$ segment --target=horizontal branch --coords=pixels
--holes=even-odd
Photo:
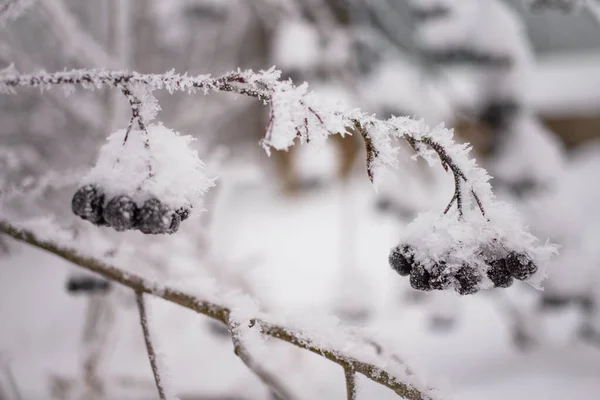
[[[75,70],[62,72],[46,73],[22,74],[8,70],[0,73],[0,92],[10,93],[15,88],[37,87],[46,88],[57,85],[80,85],[84,88],[89,89],[100,88],[106,86],[118,87],[137,84],[146,85],[154,89],[165,89],[172,93],[178,91],[183,91],[191,93],[197,90],[231,92],[256,98],[265,101],[270,101],[270,91],[268,90],[279,76],[274,69],[257,73],[250,71],[243,71],[233,72],[214,78],[208,75],[201,75],[193,77],[172,72],[161,74],[141,74],[136,72],[90,69],[92,70]]]
[[[20,229],[5,221],[0,221],[0,231],[18,240],[47,251],[79,266],[130,288],[139,293],[148,293],[197,312],[227,325],[231,314],[230,309],[222,305],[207,301],[169,286],[148,280],[129,271],[125,271],[96,259],[80,254],[75,250],[59,246],[52,242],[38,238],[35,234],[29,231]],[[369,362],[360,360],[342,353],[336,350],[316,345],[306,332],[297,331],[293,329],[256,318],[249,322],[255,326],[259,327],[263,334],[276,338],[312,352],[340,365],[344,368],[349,368],[390,389],[403,398],[410,400],[423,400],[432,399],[431,395],[409,383],[402,382],[399,377]]]

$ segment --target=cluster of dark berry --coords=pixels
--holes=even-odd
[[[69,277],[66,285],[66,289],[68,293],[76,294],[81,292],[86,293],[92,294],[99,293],[106,293],[110,288],[110,282],[107,280],[85,275],[86,276],[73,276]]]
[[[410,276],[410,283],[413,288],[421,291],[442,290],[452,287],[461,295],[475,294],[479,289],[479,285],[482,281],[482,277],[478,269],[470,265],[464,264],[458,268],[448,268],[446,261],[439,261],[430,268],[426,268],[415,259],[415,249],[410,245],[404,244],[393,248],[389,256],[389,262],[392,268],[402,276]],[[511,286],[514,279],[525,280],[532,276],[537,270],[537,266],[527,255],[509,251],[505,256],[495,257],[482,255],[482,260],[488,265],[487,276],[495,286],[505,288]]]
[[[156,198],[151,198],[147,200],[140,206],[130,197],[126,195],[120,195],[108,200],[100,187],[91,183],[78,189],[72,198],[72,211],[81,218],[89,221],[98,226],[107,226],[119,231],[132,230],[138,230],[146,234],[173,234],[179,229],[180,223],[189,217],[191,211],[189,207],[184,207],[174,210]]]

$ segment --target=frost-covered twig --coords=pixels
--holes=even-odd
[[[344,367],[344,370],[346,386],[347,400],[357,400],[356,381],[356,376],[354,370],[350,367]]]
[[[136,300],[145,343],[146,346],[151,367],[154,377],[158,393],[161,400],[167,400],[163,384],[163,380],[160,374],[159,367],[157,361],[157,356],[153,345],[148,323],[148,318],[146,310],[145,302],[143,297],[144,295],[142,291],[136,291]]]
[[[268,371],[252,356],[244,343],[240,333],[241,324],[230,318],[228,322],[228,328],[234,348],[235,353],[244,363],[270,390],[279,400],[293,400],[296,398],[291,392],[275,375]],[[251,325],[250,321],[244,321],[249,326]]]
[[[107,264],[97,259],[83,255],[72,249],[59,246],[53,242],[41,239],[30,231],[24,230],[4,221],[0,221],[0,231],[18,240],[47,251],[79,266],[130,288],[140,293],[148,293],[197,312],[207,316],[224,324],[229,323],[230,309],[222,305],[207,301],[172,287],[148,280],[138,275]],[[369,357],[362,355],[365,359],[346,354],[343,349],[324,344],[311,336],[309,332],[299,330],[274,323],[269,322],[261,318],[254,318],[249,322],[259,328],[261,333],[287,342],[321,356],[344,367],[352,368],[356,373],[360,373],[373,381],[389,388],[402,397],[409,400],[421,400],[434,399],[430,389],[418,387],[416,383],[409,383],[403,380],[409,377],[400,377],[388,361],[379,356]],[[344,333],[337,331],[337,335]]]
[[[27,9],[31,7],[35,0],[6,0],[0,7],[0,24],[8,20],[15,20],[23,14]]]
[[[467,186],[482,213],[486,202],[491,201],[491,190],[487,181],[489,177],[468,158],[468,147],[455,145],[450,131],[442,127],[431,129],[422,122],[405,117],[393,117],[384,121],[358,110],[346,110],[321,103],[318,98],[309,91],[306,85],[296,87],[289,81],[280,81],[280,71],[271,70],[256,73],[250,70],[233,72],[217,77],[203,75],[192,77],[168,72],[164,74],[141,74],[134,72],[94,70],[76,70],[65,72],[29,74],[20,74],[11,69],[0,74],[0,92],[11,92],[20,87],[48,87],[54,85],[79,85],[90,90],[107,85],[114,87],[127,88],[133,85],[144,85],[151,89],[165,89],[172,93],[179,90],[191,93],[201,89],[206,93],[213,91],[231,92],[256,98],[271,105],[270,117],[265,138],[262,143],[266,150],[272,147],[278,150],[284,150],[293,145],[296,139],[303,141],[325,140],[328,135],[343,134],[352,129],[359,131],[365,140],[367,151],[367,168],[370,179],[374,182],[376,169],[396,164],[396,153],[391,144],[393,137],[407,140],[416,151],[423,156],[428,157],[428,148],[438,154],[444,168],[452,170],[457,188],[454,195],[461,217],[463,213],[463,184]]]

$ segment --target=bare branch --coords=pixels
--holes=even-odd
[[[265,369],[250,353],[244,343],[240,333],[240,324],[230,319],[228,323],[228,327],[234,347],[234,352],[255,375],[262,381],[279,400],[293,400],[296,398],[291,392],[275,375]]]
[[[96,273],[130,288],[140,293],[148,293],[202,314],[225,324],[229,321],[230,309],[224,306],[204,300],[166,285],[151,281],[133,273],[125,271],[96,259],[80,254],[75,250],[59,246],[52,242],[39,238],[30,231],[19,229],[7,222],[0,220],[0,231],[18,240],[47,251],[88,270]],[[400,377],[378,365],[344,354],[343,350],[317,345],[308,332],[301,331],[275,324],[257,318],[250,321],[259,328],[263,334],[285,341],[299,347],[310,351],[344,367],[348,367],[374,381],[393,390],[398,395],[408,400],[425,400],[433,398],[429,389],[420,389],[412,384],[403,382]],[[384,366],[390,364],[380,357],[376,357],[373,361]]]
[[[356,376],[354,370],[350,367],[344,367],[344,370],[346,386],[347,400],[357,400],[356,381]]]
[[[145,342],[151,367],[154,377],[158,393],[161,400],[166,400],[166,397],[162,379],[157,362],[157,357],[153,345],[150,330],[149,332],[148,319],[142,291],[136,291],[136,300]]]

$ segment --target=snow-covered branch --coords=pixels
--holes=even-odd
[[[148,317],[143,292],[137,291],[136,294],[136,301],[140,318],[140,323],[142,327],[144,339],[148,355],[149,360],[155,381],[160,400],[167,400],[163,383],[163,378],[161,375],[156,354],[148,324]]]
[[[270,322],[267,316],[259,314],[257,318],[249,318],[250,323],[263,334],[287,342],[321,356],[345,368],[349,368],[384,386],[388,387],[401,397],[410,400],[420,400],[433,399],[435,395],[431,389],[424,387],[410,375],[406,373],[406,369],[378,354],[368,351],[372,346],[365,346],[364,341],[357,341],[354,336],[339,326],[331,327],[331,330],[314,331],[314,327],[285,326],[277,322]],[[82,254],[72,249],[60,246],[51,241],[38,238],[34,233],[19,228],[3,220],[0,224],[0,231],[18,240],[47,251],[79,266],[132,289],[138,293],[150,294],[207,316],[226,325],[230,321],[231,307],[205,300],[168,285],[147,279],[141,276],[105,263],[99,260]]]
[[[251,354],[244,342],[241,331],[244,324],[247,327],[255,325],[249,321],[245,321],[242,323],[236,321],[230,316],[228,324],[228,328],[234,348],[234,352],[244,363],[270,390],[277,400],[294,400],[296,398],[286,386],[272,373],[264,368]]]
[[[296,86],[290,81],[280,81],[280,71],[271,70],[256,73],[250,70],[233,72],[217,77],[202,75],[193,77],[169,72],[162,74],[143,74],[119,71],[85,70],[52,73],[20,74],[13,70],[7,70],[0,74],[0,91],[11,93],[17,88],[28,87],[46,88],[55,85],[80,85],[87,89],[109,86],[122,90],[130,101],[133,117],[131,123],[137,121],[141,130],[155,116],[158,106],[150,93],[156,89],[194,93],[201,90],[206,94],[212,91],[230,92],[256,98],[270,105],[270,117],[262,145],[269,155],[271,149],[286,150],[298,141],[302,143],[324,143],[329,135],[359,133],[365,141],[367,156],[367,172],[372,182],[377,185],[386,168],[398,166],[398,139],[403,139],[432,166],[440,162],[443,168],[453,174],[455,190],[444,212],[421,215],[406,230],[400,243],[390,256],[390,265],[401,275],[409,275],[413,287],[420,290],[455,290],[461,294],[471,294],[485,288],[510,286],[514,278],[538,285],[545,276],[544,268],[549,258],[555,251],[554,246],[538,244],[536,239],[524,228],[512,209],[495,201],[489,182],[490,177],[470,156],[470,146],[454,142],[452,131],[441,125],[431,128],[421,121],[405,117],[392,117],[383,121],[358,109],[345,109],[338,105],[328,103],[308,90],[308,84]],[[141,94],[132,97],[133,89]],[[456,212],[450,210],[456,203]]]
[[[357,400],[356,381],[356,375],[351,367],[344,367],[344,370],[346,386],[347,400]]]

